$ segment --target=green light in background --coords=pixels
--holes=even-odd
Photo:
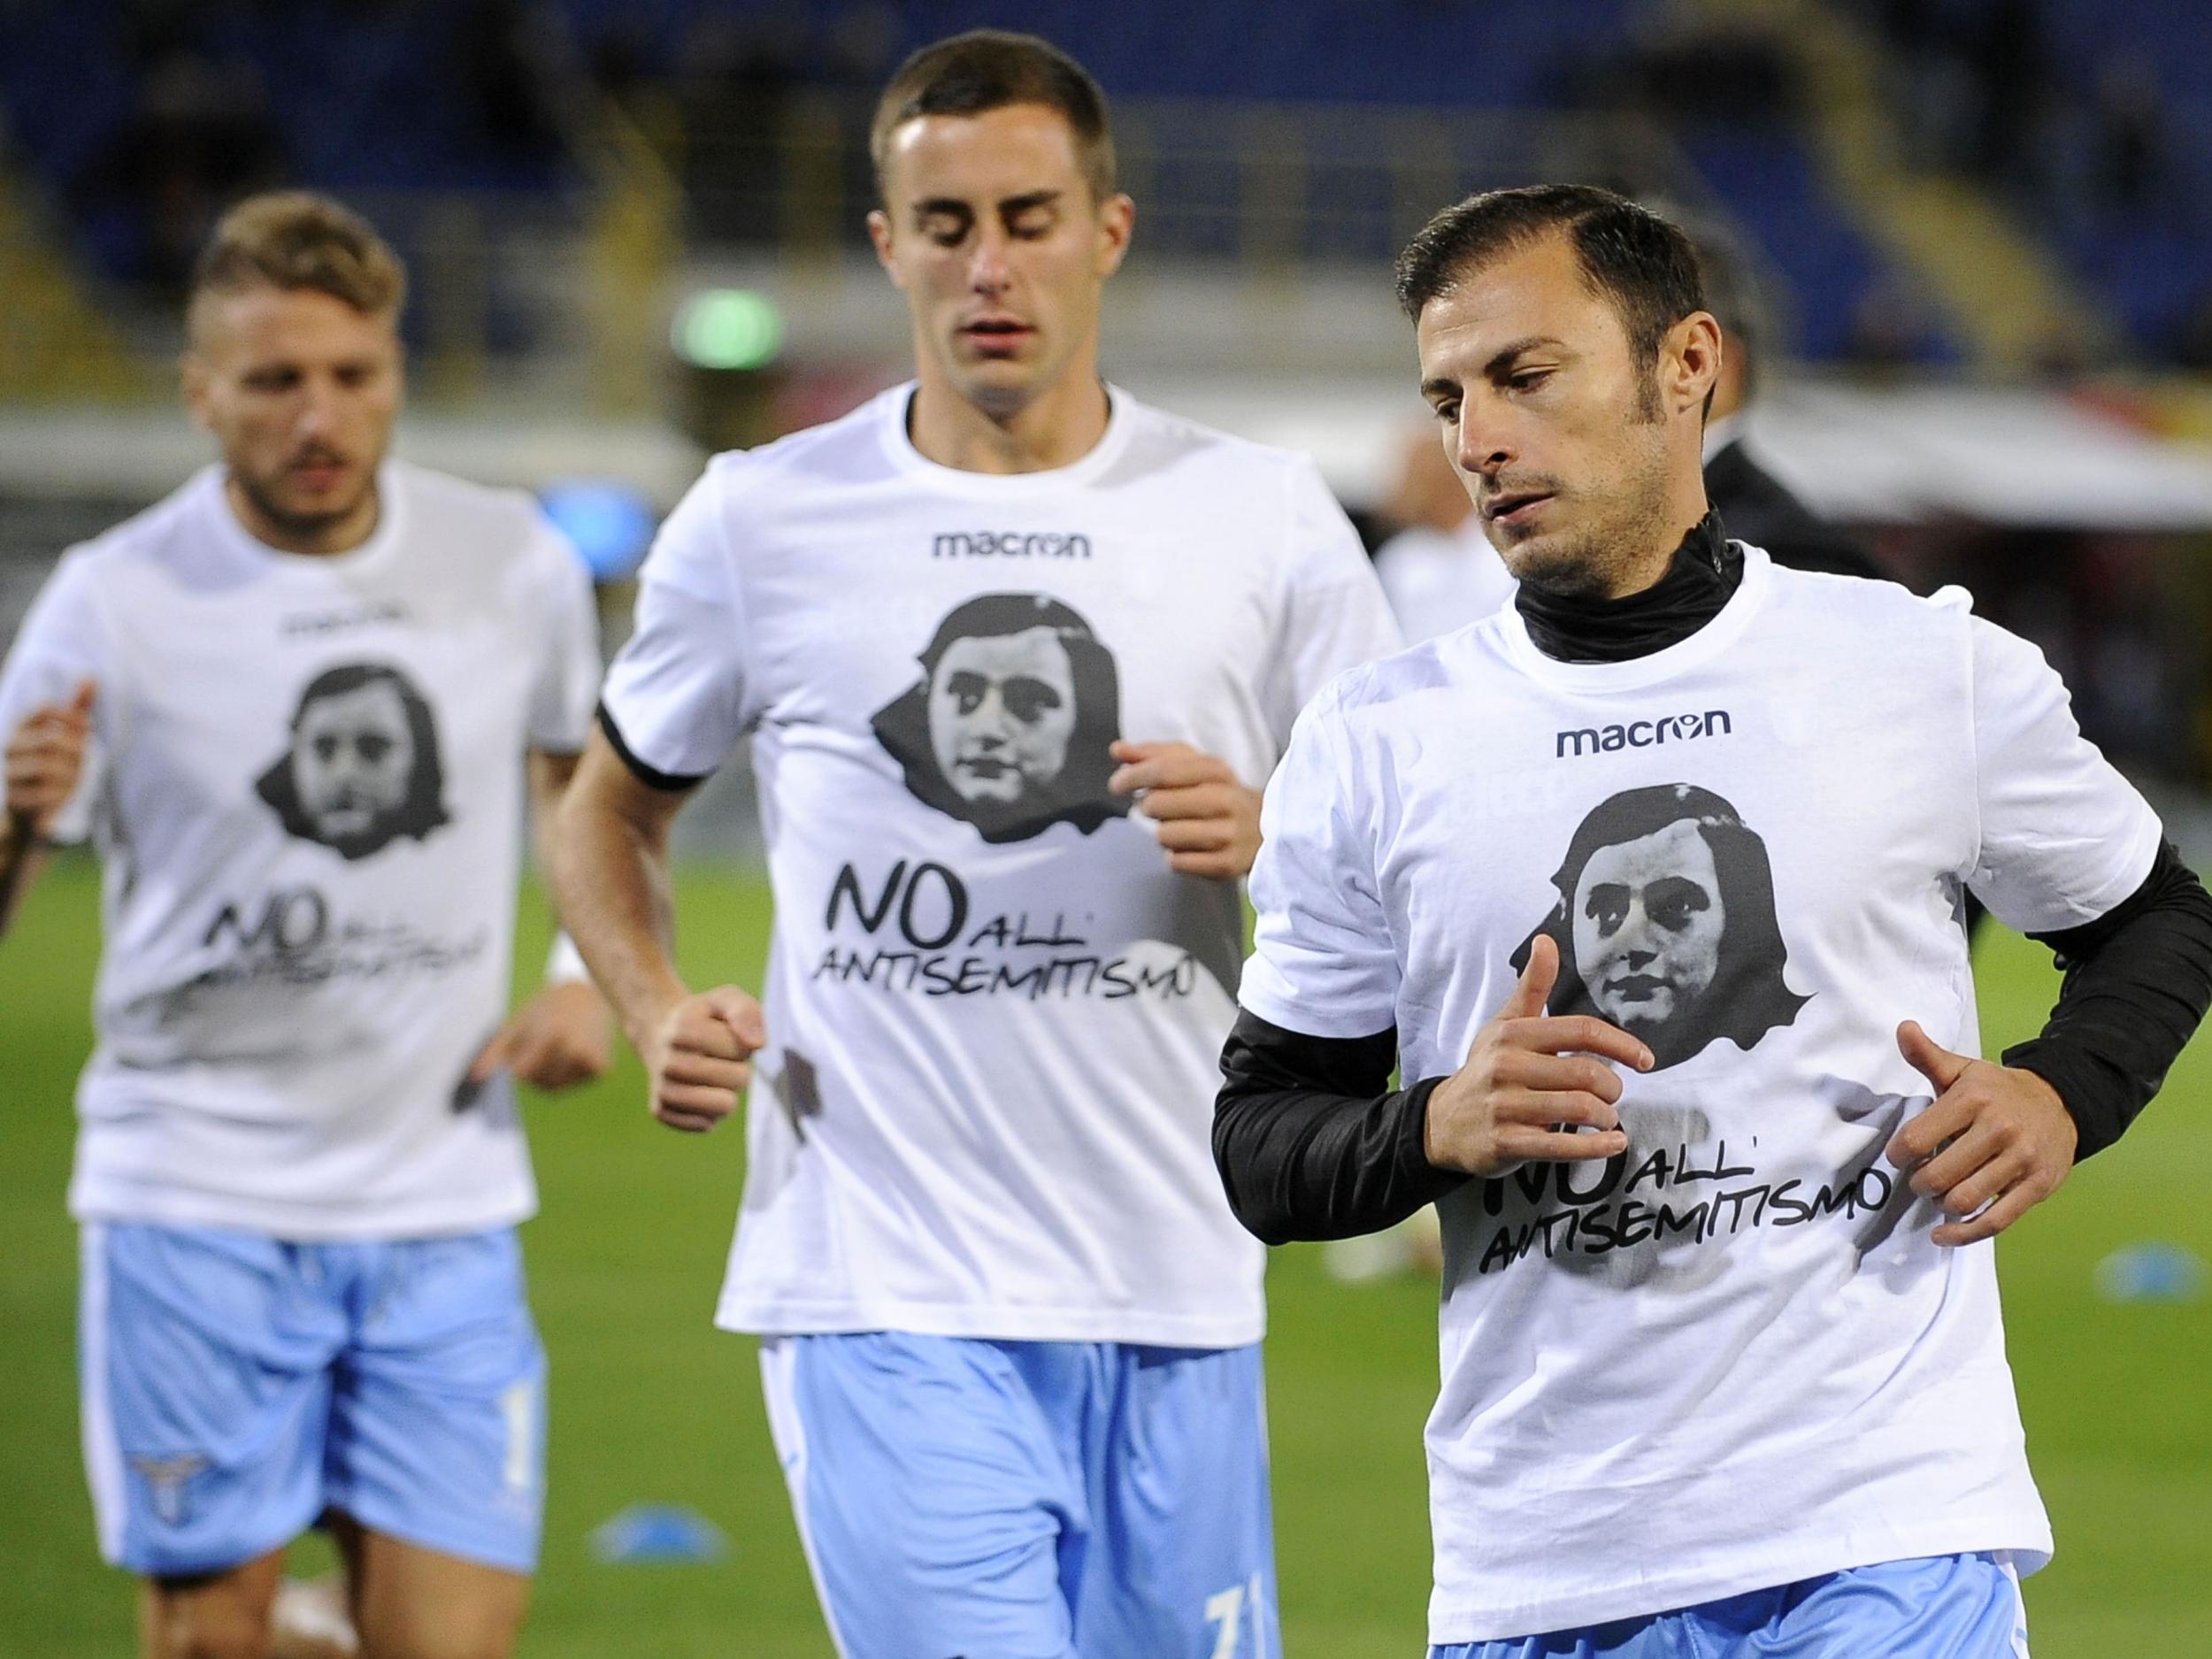
[[[672,345],[680,357],[693,365],[711,370],[745,370],[763,367],[776,357],[782,343],[783,324],[779,308],[766,296],[747,289],[722,288],[702,291],[687,299],[678,311],[672,331]]]

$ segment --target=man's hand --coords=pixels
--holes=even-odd
[[[549,986],[517,1012],[477,1056],[467,1074],[471,1085],[480,1085],[503,1067],[511,1070],[517,1079],[546,1091],[557,1091],[593,1079],[606,1071],[611,1054],[611,1022],[605,1001],[590,983],[573,981]]]
[[[1137,795],[1135,810],[1155,821],[1156,838],[1168,853],[1170,867],[1177,872],[1230,880],[1248,874],[1260,847],[1260,794],[1243,786],[1225,761],[1181,743],[1141,743],[1117,740],[1109,751],[1122,765],[1108,779],[1108,787],[1115,794]]]
[[[639,1049],[648,1069],[651,1112],[664,1125],[688,1133],[705,1133],[736,1110],[750,1077],[750,1057],[768,1041],[763,1013],[754,998],[734,987],[725,986],[679,1000],[664,1014]]]
[[[1892,1136],[1885,1154],[1898,1169],[1909,1171],[1912,1189],[1938,1202],[1955,1219],[1936,1226],[1931,1236],[1938,1245],[1958,1246],[1995,1236],[2062,1184],[2073,1164],[2079,1132],[2053,1086],[2032,1071],[1958,1055],[1936,1045],[1916,1023],[1908,1020],[1898,1030],[1901,1055],[1933,1085],[1937,1098]]]
[[[46,840],[58,816],[76,790],[82,773],[96,687],[89,679],[80,682],[68,703],[46,703],[35,708],[10,737],[5,750],[5,813],[12,833],[30,842]]]
[[[1501,1174],[1525,1162],[1602,1159],[1622,1153],[1628,1144],[1616,1108],[1624,1087],[1606,1058],[1643,1071],[1655,1062],[1642,1041],[1594,1016],[1547,1017],[1542,1011],[1558,977],[1557,943],[1540,933],[1532,939],[1525,969],[1498,1014],[1478,1033],[1463,1067],[1434,1089],[1428,1101],[1424,1148],[1431,1164],[1484,1177]]]

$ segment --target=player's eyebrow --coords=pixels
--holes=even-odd
[[[1532,335],[1515,340],[1499,349],[1482,365],[1481,378],[1494,380],[1504,378],[1519,357],[1525,353],[1542,347],[1550,347],[1564,350],[1565,343],[1551,336]],[[1440,375],[1424,379],[1419,388],[1422,396],[1431,400],[1459,395],[1463,389],[1457,380]]]
[[[1036,208],[1056,204],[1063,194],[1058,188],[1035,190],[1003,199],[997,204],[1002,216],[1012,217]]]
[[[972,218],[974,211],[971,204],[960,198],[949,197],[932,197],[917,201],[912,207],[912,216],[918,220],[937,216],[946,216],[964,219]]]
[[[1514,362],[1524,354],[1540,347],[1561,347],[1563,343],[1555,338],[1548,336],[1527,336],[1513,342],[1502,348],[1490,357],[1484,366],[1484,376],[1493,379],[1501,378],[1509,371]]]

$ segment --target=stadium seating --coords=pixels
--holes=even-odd
[[[716,154],[707,134],[683,166],[695,244],[788,235],[793,218],[773,201],[786,160],[782,138],[747,115],[796,88],[860,111],[890,65],[920,42],[1010,15],[979,0],[924,0],[905,6],[771,4],[771,0],[474,0],[446,5],[373,6],[349,0],[164,9],[125,0],[79,0],[68,6],[0,6],[0,107],[49,198],[66,211],[87,264],[113,278],[173,288],[201,223],[180,230],[129,180],[152,111],[194,91],[227,112],[194,140],[219,158],[210,199],[281,177],[340,191],[369,204],[411,260],[422,253],[421,204],[444,192],[496,201],[574,197],[581,183],[569,140],[584,70],[697,90],[741,146]],[[1389,258],[1424,211],[1462,191],[1559,173],[1645,187],[1608,167],[1601,152],[1529,136],[1591,90],[1593,66],[1636,50],[1655,0],[1286,0],[1264,12],[1136,0],[1110,11],[1066,0],[1038,0],[1021,19],[1081,57],[1133,116],[1129,155],[1143,161],[1148,251],[1202,259],[1365,264]],[[1796,349],[1815,358],[1848,358],[1863,346],[1854,324],[1894,275],[1833,198],[1786,125],[1724,111],[1685,136],[1708,198],[1746,224],[1795,290]],[[2134,308],[2166,319],[2186,308],[2187,259],[2140,259],[2132,242],[2105,244]],[[865,168],[846,118],[841,196],[826,209],[855,249]],[[503,299],[495,279],[484,303],[491,350],[532,342],[527,305]],[[1925,326],[1884,346],[1888,357],[1940,361],[1953,347]],[[1275,173],[1268,131],[1294,134]]]

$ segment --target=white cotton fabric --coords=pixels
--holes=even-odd
[[[1233,1345],[1260,1337],[1262,1250],[1231,1218],[1208,1147],[1220,1046],[1231,1020],[1242,918],[1237,885],[1172,873],[1148,821],[1104,789],[1110,740],[1186,743],[1222,757],[1248,786],[1265,781],[1303,700],[1330,675],[1395,645],[1395,634],[1362,549],[1310,461],[1187,424],[1117,393],[1102,441],[1072,466],[1007,478],[932,465],[907,439],[903,386],[842,419],[749,453],[718,457],[666,523],[644,569],[636,628],[603,694],[608,718],[635,766],[675,779],[710,773],[750,733],[777,913],[764,997],[771,1037],[749,1105],[747,1188],[718,1317],[725,1326],[775,1334],[879,1328],[988,1338]],[[970,796],[1019,796],[995,818]]]
[[[1694,636],[1635,661],[1570,665],[1542,655],[1515,610],[1346,675],[1315,700],[1268,792],[1243,1006],[1280,1026],[1329,1038],[1397,1029],[1408,1079],[1452,1072],[1517,977],[1512,956],[1557,907],[1579,925],[1565,959],[1612,998],[1563,1009],[1632,1021],[1667,1063],[1624,1080],[1625,1159],[1469,1182],[1445,1198],[1440,1394],[1427,1429],[1435,1553],[1432,1642],[1499,1640],[1671,1609],[1858,1564],[1963,1550],[2009,1550],[2031,1571],[2051,1550],[2005,1360],[1993,1244],[1940,1249],[1927,1236],[1941,1217],[1879,1156],[1890,1134],[1932,1094],[1894,1041],[1907,1018],[1952,1050],[1978,1052],[1975,1001],[1959,907],[1966,883],[2015,928],[2057,930],[2095,919],[2141,885],[2162,834],[2149,806],[2078,734],[2063,687],[2032,645],[1974,617],[1958,589],[1922,601],[1895,585],[1780,569],[1750,549],[1740,589]],[[1670,826],[1573,859],[1654,795],[1737,819],[1763,847],[1765,879],[1740,833]],[[1711,1011],[1694,989],[1697,929],[1714,926],[1735,1026],[1684,1055]],[[1608,939],[1649,945],[1635,977],[1609,980]]]
[[[65,701],[81,678],[96,681],[94,759],[68,814],[104,861],[104,949],[96,995],[96,1047],[77,1091],[81,1126],[69,1204],[77,1217],[234,1227],[304,1240],[417,1237],[506,1225],[531,1213],[535,1198],[511,1087],[503,1072],[469,1099],[457,1094],[472,1058],[500,1024],[507,1003],[526,748],[572,754],[582,746],[599,672],[593,599],[583,568],[526,498],[392,462],[380,472],[381,520],[367,543],[334,557],[288,556],[251,538],[226,503],[221,469],[210,468],[146,512],[66,554],[27,616],[0,672],[0,729],[11,731],[40,703]]]

